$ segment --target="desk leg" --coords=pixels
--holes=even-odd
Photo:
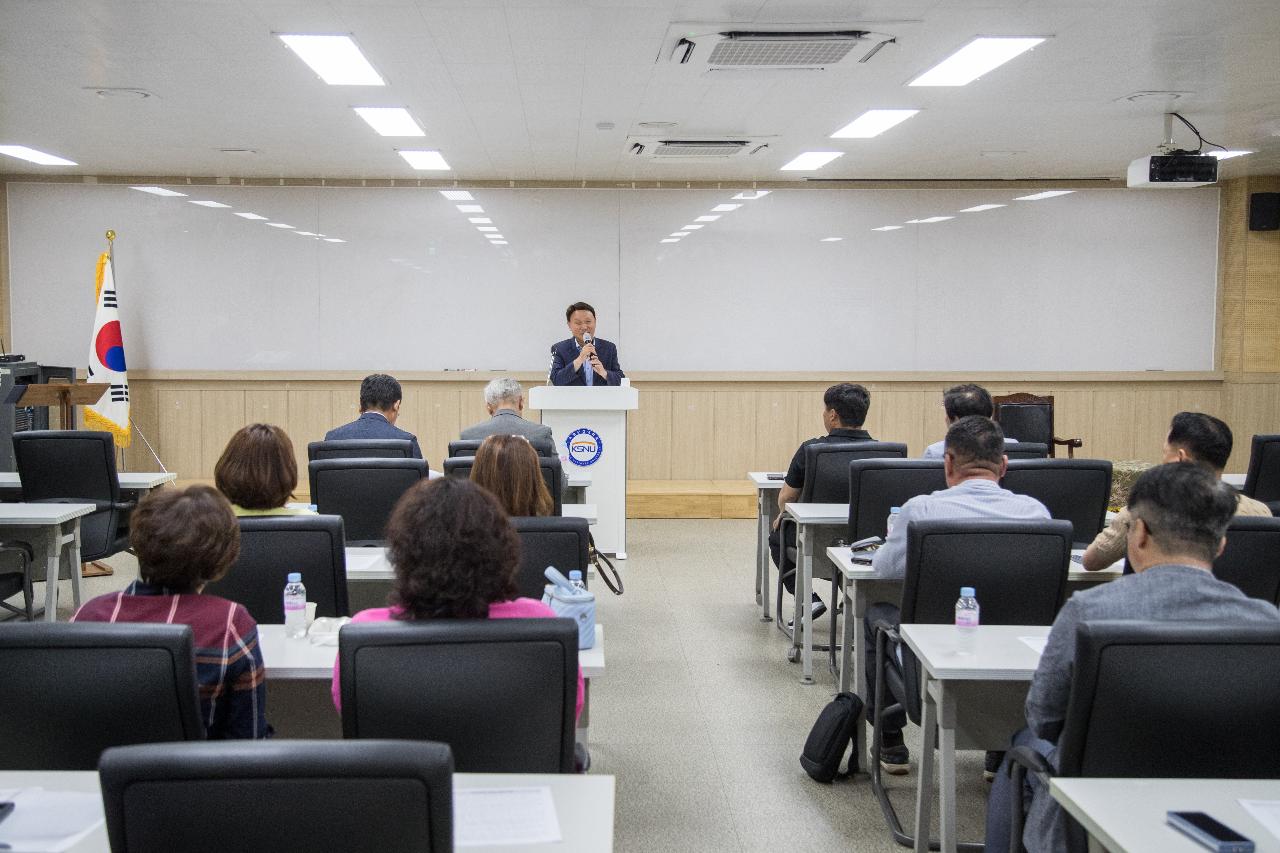
[[[46,570],[46,588],[45,621],[52,622],[56,621],[59,574],[59,568],[61,557],[60,531],[54,526],[47,525],[40,528],[40,534],[45,540]],[[79,565],[73,567],[73,573],[79,573]]]
[[[927,675],[923,675],[922,698],[922,717],[921,721],[922,743],[918,764],[916,815],[914,831],[916,853],[928,853],[931,831],[930,822],[933,793],[932,787],[937,737],[936,727],[938,719],[938,709],[932,688],[932,682]]]
[[[840,680],[840,692],[851,691],[861,696],[865,691],[866,680],[865,663],[865,621],[866,597],[859,594],[857,582],[844,578],[844,623]],[[878,760],[878,756],[867,757],[866,719],[868,705],[864,704],[854,725],[854,743],[855,753],[864,768],[870,769],[872,765],[867,762]]]
[[[583,679],[583,704],[582,711],[577,723],[577,727],[575,733],[577,742],[588,747],[589,743],[590,709],[589,710],[590,696],[590,679]]]
[[[70,548],[69,557],[70,561],[69,570],[71,582],[74,608],[78,610],[81,604],[81,589],[82,577],[80,557],[81,547],[80,520],[77,518],[68,523],[72,526],[71,535],[68,544]]]
[[[803,634],[801,651],[802,663],[802,684],[814,684],[812,668],[813,632],[812,608],[810,604],[812,592],[812,525],[799,525],[797,536],[797,564],[800,569],[800,580],[795,597],[796,609],[798,620],[795,624],[802,627]]]
[[[945,853],[957,853],[957,842],[955,749],[956,739],[956,698],[947,690],[945,682],[936,681],[939,718],[938,732],[939,742],[939,754],[940,852]]]
[[[757,546],[756,601],[762,605],[761,622],[771,622],[770,605],[770,589],[771,581],[769,568],[770,558],[768,543],[771,521],[766,491],[757,489],[758,505],[758,527]]]

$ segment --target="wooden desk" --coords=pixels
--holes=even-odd
[[[94,504],[64,503],[0,503],[0,538],[27,541],[32,547],[37,566],[43,558],[46,568],[45,576],[46,590],[44,617],[49,622],[56,621],[60,563],[65,556],[68,574],[71,580],[74,607],[79,608],[81,601],[80,535],[80,518],[94,512]],[[35,564],[29,570],[35,571]]]
[[[773,520],[778,515],[777,504],[777,495],[783,484],[783,479],[770,479],[770,472],[748,472],[747,476],[756,489],[757,501],[757,535],[755,592],[756,602],[762,606],[761,621],[768,622],[772,621],[770,610],[770,576],[769,565],[771,561],[768,542]]]
[[[613,829],[615,805],[615,778],[607,775],[543,774],[489,774],[455,773],[454,790],[507,787],[546,787],[550,789],[562,838],[559,843],[527,845],[517,847],[483,846],[460,848],[481,853],[518,853],[542,850],[564,853],[607,853],[613,849]],[[100,792],[99,775],[93,771],[0,771],[0,789],[39,787],[54,791]],[[110,853],[105,822],[71,849],[71,853]],[[235,849],[234,839],[228,839],[227,849]],[[0,824],[0,840],[5,836]]]

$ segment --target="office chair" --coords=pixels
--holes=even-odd
[[[1002,487],[1016,493],[1030,496],[1044,504],[1053,518],[1070,520],[1073,525],[1076,547],[1086,547],[1103,528],[1111,495],[1112,464],[1109,460],[1073,459],[1011,459],[1005,475],[999,483]]]
[[[553,565],[567,577],[571,570],[582,570],[584,586],[588,581],[588,556],[589,526],[586,519],[554,517],[512,517],[511,522],[521,540],[521,562],[517,578],[520,596],[541,599],[546,581],[543,570]]]
[[[1244,486],[1241,491],[1247,496],[1269,505],[1280,501],[1280,435],[1254,435],[1252,439],[1249,465]]]
[[[575,713],[578,672],[578,629],[571,619],[442,619],[388,623],[355,623],[343,627],[338,637],[343,734],[345,738],[430,739],[450,744],[458,772],[570,773],[574,770]]]
[[[406,490],[429,475],[426,460],[410,458],[335,458],[310,461],[308,467],[311,499],[321,515],[338,515],[342,517],[348,546],[383,546],[385,526],[395,505]]]
[[[907,532],[907,557],[899,624],[952,624],[957,600],[961,586],[975,586],[983,625],[1051,625],[1065,597],[1071,550],[1072,525],[1064,520],[992,520],[957,519],[910,522]],[[916,839],[907,835],[885,790],[879,758],[885,715],[900,709],[918,726],[922,717],[922,676],[917,658],[901,640],[897,627],[882,621],[874,625],[877,682],[872,713],[872,787],[896,843],[912,847]],[[980,850],[982,845],[966,844],[964,849]]]
[[[1249,596],[1280,605],[1280,518],[1266,517],[1236,516],[1227,527],[1225,551],[1213,562],[1213,574],[1219,579],[1232,584]]]
[[[1010,850],[1021,850],[1024,819],[1022,801],[1023,780],[1029,770],[1048,783],[1048,777],[1143,778],[1280,778],[1280,678],[1274,677],[1276,659],[1280,658],[1280,624],[1095,621],[1078,627],[1071,692],[1058,744],[1056,773],[1044,758],[1028,747],[1018,747],[1009,752],[1013,803]],[[1069,850],[1084,851],[1087,845],[1082,829],[1072,821]]]
[[[412,442],[407,439],[341,439],[309,442],[307,446],[308,460],[343,458],[412,458]]]
[[[109,749],[103,754],[99,770],[109,840],[113,853],[222,853],[227,850],[311,853],[330,850],[357,853],[448,853],[453,850],[452,759],[447,745],[429,742],[268,740],[132,746]]]
[[[1056,457],[1056,447],[1063,446],[1067,448],[1068,458],[1073,458],[1074,450],[1083,446],[1081,438],[1062,439],[1055,435],[1054,420],[1054,399],[1053,395],[1041,396],[1024,393],[1006,395],[993,397],[994,411],[993,419],[1000,424],[1006,436],[1021,442],[1046,444],[1050,458]]]
[[[8,570],[0,572],[0,608],[17,615],[24,616],[27,621],[34,620],[32,563],[34,558],[31,546],[22,540],[0,541],[0,554],[11,553],[17,556],[20,568],[16,571]],[[21,609],[7,603],[6,599],[10,598],[19,593],[23,595],[23,605]]]
[[[448,455],[452,457],[475,456],[479,446],[483,443],[483,439],[460,439],[448,442]],[[552,442],[544,438],[532,438],[526,437],[539,456],[559,458],[557,450]]]
[[[1015,442],[1013,443],[1006,443],[1004,453],[1007,459],[1011,460],[1018,459],[1041,459],[1050,457],[1050,449],[1047,444],[1032,442]]]
[[[557,457],[539,456],[539,464],[544,480],[553,499],[553,515],[558,516],[562,515],[564,480],[561,460]],[[446,475],[469,479],[475,460],[475,456],[463,456],[444,459],[443,468]]]
[[[238,519],[240,530],[240,555],[222,580],[209,583],[204,592],[242,604],[257,623],[278,624],[283,623],[282,592],[290,572],[300,572],[307,592],[307,601],[315,603],[317,617],[350,616],[346,572],[343,518],[331,515],[299,515],[295,516],[252,516]]]
[[[192,629],[186,625],[130,623],[38,623],[0,624],[0,743],[0,770],[94,770],[105,748],[128,744],[205,739],[206,731],[201,718],[195,671]]]

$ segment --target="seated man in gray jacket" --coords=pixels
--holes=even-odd
[[[1025,703],[1027,726],[1013,737],[1014,746],[1028,745],[1055,764],[1056,742],[1062,730],[1071,686],[1078,624],[1096,620],[1262,622],[1280,621],[1276,607],[1263,600],[1249,598],[1234,586],[1212,576],[1212,564],[1225,545],[1225,531],[1236,511],[1236,493],[1205,467],[1188,461],[1158,465],[1142,474],[1131,490],[1127,507],[1132,517],[1127,536],[1128,559],[1135,573],[1075,594],[1067,600],[1053,624]],[[1023,833],[1023,843],[1030,853],[1066,850],[1066,815],[1039,780],[1029,774],[1027,781],[1031,801]],[[986,853],[1003,853],[1009,847],[1011,779],[1003,766],[988,797]],[[1230,729],[1230,714],[1224,710],[1224,734]],[[1223,673],[1225,678],[1246,678],[1247,673]],[[1177,749],[1176,733],[1171,733],[1170,749]]]
[[[522,417],[525,404],[522,386],[515,379],[501,378],[490,381],[484,389],[484,398],[486,407],[491,416],[488,420],[461,429],[460,438],[464,440],[481,440],[492,435],[521,435],[528,439],[543,439],[555,446],[551,427],[529,421]]]

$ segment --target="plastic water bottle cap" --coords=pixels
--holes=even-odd
[[[900,507],[891,507],[890,512],[892,514],[896,514],[900,512]]]
[[[571,570],[569,574],[569,579],[572,581],[578,581],[582,579],[582,572],[579,570]]]
[[[293,572],[288,574],[288,583],[301,583],[301,574],[298,572]]]
[[[961,587],[961,597],[967,598],[971,598],[975,597],[975,588],[971,587]]]

